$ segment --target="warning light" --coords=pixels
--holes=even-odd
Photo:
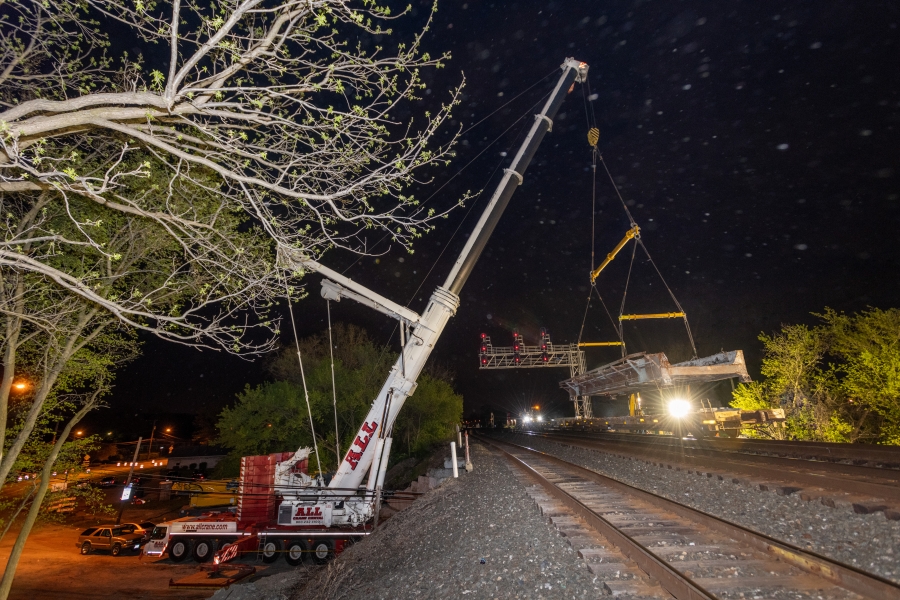
[[[516,355],[515,354],[514,359],[515,364],[519,364],[521,361],[521,357],[518,355]]]
[[[486,339],[486,335],[485,333],[481,333],[481,338],[482,340]]]
[[[481,347],[480,352],[483,354],[487,352],[487,346],[484,344],[482,344]]]
[[[482,365],[486,365],[488,361],[486,357],[482,357],[481,359],[481,363]]]

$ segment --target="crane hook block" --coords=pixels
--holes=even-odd
[[[600,132],[598,128],[594,127],[589,130],[587,136],[590,147],[591,146],[595,148],[599,140]]]

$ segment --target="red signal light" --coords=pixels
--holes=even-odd
[[[485,333],[481,333],[481,338],[482,340],[486,339],[486,335]]]

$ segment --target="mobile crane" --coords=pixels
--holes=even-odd
[[[301,274],[314,272],[323,275],[321,295],[328,300],[352,299],[400,321],[401,352],[334,477],[326,486],[321,476],[311,477],[306,472],[311,449],[302,447],[298,452],[242,459],[238,512],[183,519],[159,525],[144,553],[153,556],[168,551],[173,560],[181,560],[191,551],[198,562],[206,561],[214,552],[216,565],[246,552],[260,552],[267,563],[283,553],[290,564],[299,564],[305,553],[311,553],[315,561],[324,561],[350,541],[369,534],[383,483],[392,441],[391,428],[407,397],[415,392],[418,377],[446,324],[458,309],[460,292],[523,176],[545,134],[551,130],[554,118],[568,93],[587,78],[588,65],[568,57],[561,66],[562,74],[502,178],[443,285],[435,290],[421,315],[386,298],[292,249],[279,249],[279,264]],[[366,488],[360,486],[368,472]]]

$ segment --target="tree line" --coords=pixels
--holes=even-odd
[[[313,438],[304,390],[304,377],[309,400],[322,472],[334,472],[349,447],[397,357],[388,347],[376,345],[364,330],[356,326],[338,323],[333,330],[334,379],[327,331],[299,340],[304,369],[301,375],[297,352],[293,346],[282,348],[267,366],[273,380],[254,387],[247,386],[238,396],[235,404],[224,409],[217,423],[218,437],[216,443],[231,449],[219,472],[223,476],[237,476],[241,457],[313,447]],[[437,443],[450,440],[462,418],[463,398],[454,392],[449,371],[428,365],[419,377],[416,391],[406,402],[393,427],[392,463],[409,456],[421,456]],[[310,458],[310,469],[318,469],[315,459]]]
[[[734,391],[732,405],[745,410],[765,408],[785,408],[787,420],[783,427],[771,426],[761,431],[762,435],[786,439],[835,442],[858,442],[900,445],[900,309],[871,308],[849,315],[826,308],[823,313],[813,313],[820,323],[813,325],[784,325],[777,333],[759,335],[764,348],[761,372],[763,380],[739,385]]]

